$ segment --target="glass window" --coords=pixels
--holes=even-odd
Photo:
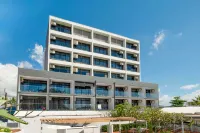
[[[47,82],[45,81],[31,80],[24,79],[22,83],[21,81],[20,87],[22,92],[44,92],[42,93],[47,92]]]
[[[131,54],[127,53],[127,59],[135,61],[137,61],[137,57],[134,56],[134,54]]]
[[[79,29],[75,28],[74,29],[74,34],[80,36],[87,38],[89,38],[90,40],[91,36],[91,32]]]
[[[134,76],[127,75],[127,80],[129,80],[134,81],[134,79],[135,81]]]
[[[124,77],[120,74],[112,73],[111,76],[111,78],[118,79],[124,79]]]
[[[56,51],[55,54],[51,53],[50,56],[51,59],[61,60],[70,62],[71,58],[71,57],[69,53],[65,53],[59,52]]]
[[[94,76],[99,77],[108,77],[108,73],[106,72],[94,71]]]
[[[108,67],[108,61],[106,60],[94,58],[94,65],[98,66],[107,67]]]
[[[124,54],[119,52],[121,51],[111,50],[111,55],[115,57],[124,58],[123,55]]]
[[[120,64],[120,62],[116,62],[112,61],[111,63],[111,67],[117,69],[123,70],[123,66],[124,65]]]
[[[127,70],[130,71],[137,72],[137,68],[133,65],[127,64]]]
[[[137,50],[137,46],[133,46],[135,45],[131,43],[126,43],[126,47],[134,50]]]
[[[69,110],[70,108],[70,98],[60,97],[52,97],[52,100],[51,98],[49,106],[50,110]]]
[[[124,89],[125,88],[120,87],[116,87],[115,90],[115,95],[118,96],[125,96]]]
[[[108,36],[101,35],[96,33],[94,33],[94,39],[105,42],[107,43],[108,41]]]
[[[77,49],[83,50],[86,51],[90,51],[90,45],[88,44],[83,43],[79,42],[78,45],[74,45],[74,48]]]
[[[51,86],[50,84],[50,92],[53,93],[57,93],[70,94],[70,83],[55,82],[52,82]]]
[[[51,39],[51,44],[58,45],[66,47],[71,47],[71,40],[68,40],[56,37],[55,41],[54,39]]]
[[[74,72],[74,74],[86,75],[90,75],[90,70],[82,69],[78,68],[78,72]]]
[[[116,39],[112,38],[111,37],[111,42],[112,44],[116,44],[122,46],[123,48],[123,41],[121,40]]]
[[[94,52],[97,53],[101,54],[108,55],[108,49],[107,48],[97,47],[99,46],[94,46]]]
[[[97,86],[96,89],[96,93],[97,95],[101,95],[108,96],[108,87],[106,86]]]
[[[61,32],[62,32],[66,33],[71,34],[71,27],[65,26],[58,24],[54,25],[51,25],[51,29],[54,30]]]
[[[50,68],[50,71],[59,72],[66,73],[70,73],[70,67],[60,66],[55,66],[55,68]]]
[[[82,95],[91,95],[91,87],[89,86],[75,86],[75,94]]]
[[[86,57],[84,56],[78,55],[78,58],[74,58],[74,62],[76,62],[86,64],[90,64],[90,57]]]

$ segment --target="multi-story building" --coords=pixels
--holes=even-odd
[[[136,40],[125,37],[73,22],[50,16],[47,35],[44,66],[45,71],[29,70],[19,68],[18,83],[18,101],[21,110],[30,109],[65,110],[67,109],[72,110],[84,110],[97,109],[108,110],[113,109],[116,105],[127,101],[133,105],[158,107],[158,85],[149,83],[140,82],[141,77],[140,74],[140,42]]]

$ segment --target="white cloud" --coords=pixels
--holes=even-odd
[[[44,50],[43,46],[36,43],[34,48],[35,49],[31,50],[31,56],[30,54],[31,59],[37,62],[42,66],[43,66],[44,56]]]
[[[200,95],[200,90],[197,90],[193,92],[185,95],[181,96],[181,98],[187,101],[190,101],[199,95]]]
[[[12,64],[1,64],[0,62],[0,74],[1,72],[0,77],[0,96],[4,94],[4,89],[6,89],[6,91],[8,94],[8,96],[16,96],[17,88],[17,76],[18,70],[17,66],[16,66]]]
[[[199,84],[191,84],[189,85],[185,85],[180,87],[180,89],[189,90],[199,87]]]
[[[33,68],[32,64],[27,61],[20,61],[22,62],[18,62],[18,67],[22,68],[26,68],[30,69]]]
[[[164,40],[166,35],[165,34],[164,30],[162,30],[158,32],[154,35],[154,40],[152,45],[154,49],[158,50],[159,46],[163,43]]]
[[[173,97],[171,97],[168,95],[162,95],[164,96],[160,96],[159,101],[159,105],[166,106],[170,106],[170,103],[169,103],[172,98]]]
[[[169,85],[164,85],[165,88],[169,87],[167,86]]]
[[[153,52],[151,51],[147,54],[150,56],[154,55],[153,54]]]

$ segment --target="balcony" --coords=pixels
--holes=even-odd
[[[59,103],[54,103],[56,104],[51,103],[49,106],[50,110],[70,110],[70,104],[66,104],[62,103],[63,104]]]
[[[121,51],[111,50],[111,54],[112,56],[120,58],[124,58],[123,53],[123,51]]]
[[[92,89],[81,89],[75,88],[75,94],[78,95],[92,95],[91,90]]]
[[[126,46],[127,48],[135,50],[138,50],[137,45],[138,44],[127,43]]]
[[[94,76],[99,77],[106,77],[107,78],[108,77],[108,73],[106,72],[94,71]]]
[[[51,29],[57,31],[65,33],[71,34],[71,27],[61,25],[54,22],[52,22]]]
[[[74,47],[76,49],[77,49],[90,52],[90,45],[88,44],[83,43],[79,42],[77,43],[79,44],[75,44]]]
[[[146,93],[146,98],[151,99],[158,99],[158,94],[154,93]]]
[[[140,92],[133,92],[131,93],[132,97],[139,98],[144,98],[144,95]]]
[[[71,40],[68,40],[56,37],[51,37],[54,39],[51,39],[50,43],[56,45],[67,47],[69,47],[70,49],[71,45]]]
[[[97,88],[96,93],[97,96],[103,96],[108,97],[106,96],[111,96],[111,91],[107,89]]]
[[[19,106],[20,110],[46,110],[46,103],[20,103]]]
[[[75,104],[75,109],[78,110],[91,110],[92,109],[92,105],[90,104]]]
[[[69,53],[65,53],[59,52],[56,51],[55,54],[53,53],[50,54],[50,59],[54,59],[57,60],[70,62],[71,58],[71,55]]]
[[[70,88],[66,87],[62,86],[64,87],[55,86],[51,86],[50,89],[50,93],[55,93],[66,94],[70,94]]]
[[[47,85],[45,84],[38,85],[40,84],[36,85],[37,84],[33,85],[29,84],[30,85],[23,84],[25,85],[21,85],[20,87],[20,91],[23,92],[33,92],[42,93],[46,93],[47,91]]]
[[[102,55],[108,55],[108,49],[107,48],[97,47],[99,46],[94,46],[94,51],[93,49],[94,53],[104,54]]]
[[[120,91],[115,91],[115,96],[118,97],[128,97],[128,92]]]
[[[57,66],[55,65],[54,67],[50,68],[50,71],[56,72],[69,73],[70,73],[70,67],[61,66]]]

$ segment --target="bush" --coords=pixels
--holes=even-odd
[[[11,132],[11,129],[4,127],[0,127],[0,132]]]

